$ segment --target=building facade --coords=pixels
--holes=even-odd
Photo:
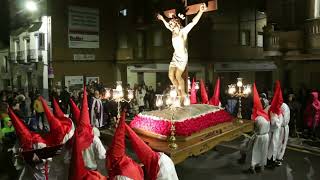
[[[34,86],[42,88],[57,86],[79,86],[85,80],[97,80],[110,87],[114,85],[116,80],[120,80],[131,85],[144,83],[149,86],[155,87],[159,83],[165,86],[169,84],[167,73],[168,67],[172,57],[171,33],[156,18],[156,13],[176,7],[175,2],[168,0],[126,0],[113,2],[94,0],[90,1],[82,0],[38,0],[43,4],[42,13],[33,13],[22,26],[18,26],[11,34],[10,51],[13,73],[13,85],[20,88],[22,86],[30,88]],[[213,83],[218,75],[222,80],[222,87],[235,82],[237,77],[243,77],[246,84],[256,82],[260,89],[271,89],[275,80],[280,79],[284,87],[296,90],[303,84],[310,88],[318,88],[319,44],[319,0],[241,0],[220,0],[216,11],[205,13],[199,22],[189,34],[188,41],[188,52],[189,56],[188,75],[192,78],[201,79]],[[42,24],[47,24],[47,29],[43,31]],[[195,0],[188,3],[198,3],[202,1]],[[190,15],[188,19],[189,23],[194,16]]]
[[[282,1],[272,0],[267,2],[268,25],[264,30],[265,39],[264,46],[264,53],[267,58],[273,59],[278,64],[279,74],[279,78],[283,80],[285,88],[292,89],[296,92],[302,88],[313,89],[320,89],[320,82],[319,78],[320,72],[320,45],[319,41],[320,35],[320,20],[319,18],[320,0],[280,0]]]
[[[252,82],[257,79],[261,85],[272,86],[274,72],[277,68],[273,61],[265,57],[263,52],[263,28],[267,22],[266,15],[262,4],[252,0],[241,1],[231,0],[226,0],[222,1],[218,1],[218,10],[211,12],[205,13],[198,23],[189,34],[188,39],[188,49],[189,59],[188,70],[190,78],[203,79],[209,82],[214,82],[218,75],[225,81],[222,81],[224,88],[228,84],[233,83],[238,76],[244,77],[247,82]],[[118,31],[117,61],[126,73],[121,74],[131,85],[144,82],[149,86],[154,86],[158,83],[169,84],[169,80],[167,76],[168,67],[172,57],[173,49],[171,43],[171,32],[166,29],[162,23],[156,19],[156,13],[165,10],[170,9],[177,6],[171,1],[155,1],[155,4],[145,0],[144,7],[137,6],[131,1],[122,1],[122,11],[127,11],[126,16],[119,16]],[[188,21],[190,22],[194,16],[189,16]],[[200,1],[193,1],[190,3],[199,3]]]
[[[0,90],[11,90],[11,76],[10,71],[9,56],[8,49],[6,48],[1,48],[0,51],[0,85]]]

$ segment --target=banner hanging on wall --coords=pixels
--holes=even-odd
[[[69,23],[68,30],[69,48],[99,48],[99,10],[97,9],[80,7],[74,6],[70,6],[69,9],[69,16],[68,20]]]

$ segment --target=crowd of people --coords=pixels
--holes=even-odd
[[[318,140],[317,134],[319,130],[320,114],[320,102],[318,98],[318,92],[314,90],[309,92],[303,88],[297,96],[291,91],[284,90],[282,99],[282,92],[279,85],[277,85],[274,92],[266,91],[260,91],[259,95],[254,86],[254,92],[251,97],[243,99],[243,115],[245,119],[253,119],[255,124],[254,136],[249,137],[241,148],[242,156],[240,161],[247,161],[249,157],[250,167],[248,172],[255,172],[260,170],[265,166],[272,168],[281,165],[284,156],[285,148],[289,135],[293,137],[304,135],[313,140]],[[81,150],[85,152],[83,158],[85,162],[84,166],[91,170],[96,171],[97,165],[94,159],[107,159],[107,168],[112,174],[113,164],[117,164],[120,156],[117,152],[120,149],[113,151],[111,147],[124,147],[116,142],[113,142],[107,153],[99,138],[99,129],[118,127],[116,134],[120,134],[119,137],[126,133],[134,139],[133,141],[137,141],[137,138],[125,123],[116,121],[118,113],[116,102],[106,96],[106,90],[102,84],[93,81],[89,83],[85,92],[83,88],[74,90],[70,93],[66,87],[62,90],[54,89],[50,92],[49,100],[57,118],[62,118],[69,117],[73,119],[73,126],[77,127],[80,135],[73,138],[83,142],[83,136],[89,137],[90,142],[86,146],[78,145]],[[39,91],[36,89],[27,93],[20,91],[1,91],[0,96],[1,100],[0,109],[0,135],[1,151],[6,165],[12,164],[1,169],[13,168],[7,172],[11,172],[9,177],[15,180],[17,172],[15,168],[19,164],[19,160],[12,161],[13,156],[17,153],[17,149],[11,148],[16,146],[18,141],[31,141],[30,139],[26,140],[21,140],[21,134],[17,132],[19,129],[13,127],[20,119],[27,128],[23,130],[36,137],[41,137],[37,135],[50,133],[53,125],[51,121],[55,119],[50,113]],[[132,117],[136,114],[146,110],[151,110],[155,109],[155,93],[168,94],[171,89],[167,88],[153,90],[151,86],[148,87],[143,84],[141,85],[134,85],[134,98],[128,103],[126,102],[121,104],[121,109],[126,109],[126,114],[123,114],[122,122],[125,118]],[[237,101],[225,94],[221,94],[221,106],[226,107],[226,110],[235,115],[237,111]],[[150,162],[163,160],[166,164],[170,163],[167,158],[162,154],[153,153],[151,149],[146,147],[151,154],[148,160],[141,160],[150,166]],[[132,159],[122,152],[120,157],[131,162],[136,169],[136,175],[141,176],[141,170]],[[82,112],[84,100],[88,101],[86,105],[89,116],[84,118]],[[69,149],[73,146],[77,146],[77,143],[68,141],[65,145]],[[73,154],[69,153],[65,158],[69,163],[72,162]],[[208,94],[212,94],[211,87],[207,84],[204,91]],[[47,142],[41,138],[37,138],[38,144]],[[129,84],[123,90],[131,89]],[[142,150],[135,149],[137,155]],[[106,157],[108,152],[113,159]],[[36,172],[41,176],[42,171]],[[72,129],[69,123],[68,130]],[[8,112],[9,106],[12,113]],[[281,98],[279,94],[279,88],[281,92]],[[199,103],[201,95],[198,95]],[[85,120],[85,124],[80,122]],[[116,158],[113,154],[118,154]],[[96,133],[90,134],[91,131]],[[139,158],[143,159],[144,155]],[[200,94],[200,90],[196,93]],[[122,132],[118,132],[120,128]],[[300,133],[305,131],[308,133]],[[146,171],[153,171],[149,169]]]
[[[87,90],[84,86],[80,101],[75,101],[69,96],[68,108],[62,98],[52,97],[52,112],[43,97],[40,96],[34,99],[34,113],[44,113],[37,116],[40,120],[44,115],[46,129],[32,129],[24,117],[19,115],[21,112],[15,109],[16,104],[12,103],[2,102],[2,117],[4,125],[1,129],[1,141],[7,145],[4,148],[1,143],[2,152],[8,152],[13,151],[7,157],[5,164],[16,169],[5,172],[11,176],[10,179],[17,179],[18,174],[20,179],[81,179],[108,179],[98,169],[97,159],[105,160],[105,167],[108,173],[108,178],[117,180],[124,179],[135,179],[139,180],[148,179],[164,179],[173,180],[178,179],[172,160],[163,153],[155,152],[147,145],[145,144],[125,122],[126,116],[125,111],[131,106],[125,105],[122,107],[123,111],[119,122],[114,126],[115,130],[115,134],[111,144],[103,145],[99,137],[100,133],[98,129],[106,125],[104,120],[101,121],[101,114],[104,114],[102,101],[98,89],[93,89],[96,84],[91,84]],[[140,161],[140,164],[134,161],[125,151],[125,134],[127,134],[131,142],[134,151]],[[59,164],[51,162],[60,160],[56,156],[63,156],[64,162]],[[23,158],[16,158],[21,155]],[[61,171],[57,172],[58,169],[62,169]],[[89,93],[92,93],[90,98]],[[8,169],[8,167],[2,169]]]

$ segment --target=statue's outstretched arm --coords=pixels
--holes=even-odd
[[[207,8],[205,4],[204,3],[200,6],[199,11],[196,16],[192,19],[192,23],[191,21],[187,26],[183,28],[183,32],[186,34],[188,34],[195,25],[197,24],[201,17],[203,13]]]
[[[162,15],[158,14],[157,17],[157,18],[163,22],[166,28],[170,30],[171,31],[172,31],[171,27],[170,27],[168,22],[164,19]]]

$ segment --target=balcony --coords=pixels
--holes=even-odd
[[[317,19],[309,19],[305,21],[305,28],[306,40],[305,44],[307,53],[316,54],[320,54],[320,20],[319,18]]]
[[[27,62],[37,62],[37,50],[33,49],[31,49],[27,51]]]
[[[287,56],[300,54],[303,47],[304,42],[303,39],[303,32],[298,30],[292,31],[275,31],[271,24],[271,27],[268,27],[268,26],[264,28],[264,55],[267,56],[280,56],[285,55]]]
[[[10,60],[15,62],[26,63],[42,61],[43,60],[42,51],[34,49],[31,49],[27,51],[23,51],[11,52],[10,55]]]

